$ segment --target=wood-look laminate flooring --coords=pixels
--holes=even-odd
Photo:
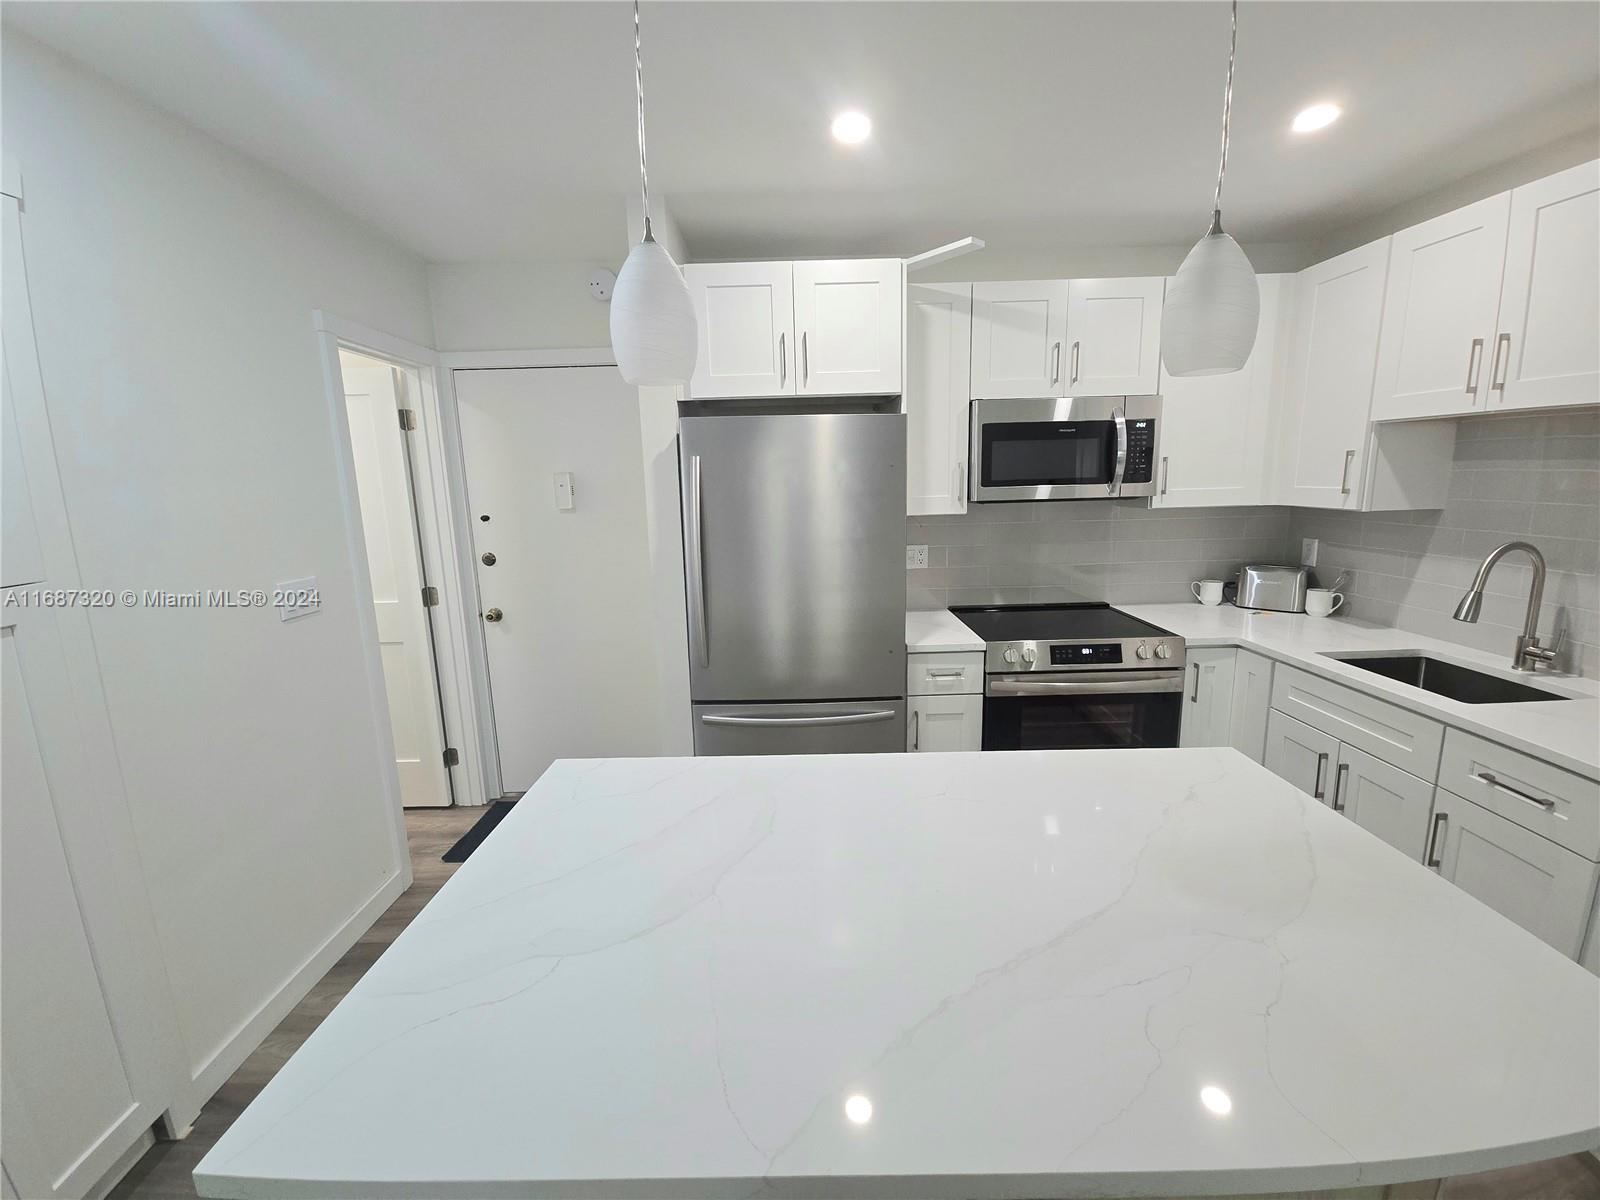
[[[440,856],[482,816],[482,808],[408,809],[405,816],[413,870],[413,883],[255,1050],[204,1107],[188,1139],[156,1143],[109,1195],[127,1200],[189,1200],[196,1196],[191,1172],[227,1128],[459,866],[442,862]],[[1439,1200],[1600,1200],[1600,1168],[1583,1156],[1571,1156],[1519,1168],[1446,1179],[1438,1194]]]

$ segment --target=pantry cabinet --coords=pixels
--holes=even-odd
[[[691,264],[683,268],[698,325],[698,356],[688,393],[695,399],[888,394],[901,392],[901,328],[903,263],[897,259]]]
[[[970,389],[972,310],[972,284],[914,285],[907,288],[906,327],[907,515],[965,513]]]
[[[974,399],[1056,397],[1067,395],[1065,355],[1070,282],[1061,279],[1014,282],[981,282],[973,284],[973,316],[971,350],[971,395]]]
[[[1186,659],[1185,688],[1179,742],[1180,747],[1227,746],[1231,744],[1231,723],[1236,649],[1229,647],[1202,647],[1188,649]]]
[[[1136,278],[1072,279],[1068,288],[1066,394],[1089,396],[1156,394],[1159,386],[1161,320],[1165,281],[1162,277]]]
[[[1274,399],[1283,365],[1280,352],[1292,310],[1294,275],[1266,275],[1258,277],[1261,306],[1257,339],[1244,368],[1228,374],[1174,378],[1161,371],[1157,387],[1162,397],[1160,452],[1152,507],[1167,508],[1254,505],[1268,502],[1269,430]]]

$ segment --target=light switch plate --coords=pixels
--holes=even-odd
[[[274,584],[273,603],[278,609],[281,621],[288,621],[313,614],[320,610],[320,595],[316,577],[307,577]]]
[[[1302,538],[1301,565],[1309,567],[1317,566],[1319,544],[1318,539],[1312,538]]]
[[[908,545],[906,549],[906,569],[926,569],[928,565],[928,545]]]
[[[575,486],[572,472],[556,472],[554,476],[554,488],[556,507],[558,511],[568,512],[575,510]]]

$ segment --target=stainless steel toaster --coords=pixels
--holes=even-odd
[[[1248,565],[1241,568],[1237,577],[1235,604],[1238,608],[1259,609],[1290,612],[1304,612],[1309,573],[1305,567],[1276,565]]]

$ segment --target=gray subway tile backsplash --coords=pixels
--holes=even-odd
[[[1550,565],[1540,632],[1566,631],[1568,668],[1600,676],[1600,412],[1591,410],[1460,420],[1448,503],[1444,510],[1363,514],[1277,507],[1153,510],[1142,501],[1088,501],[1053,504],[973,505],[967,514],[907,518],[907,543],[929,545],[929,569],[907,571],[907,602],[915,610],[966,604],[1101,600],[1124,604],[1187,601],[1194,578],[1227,578],[1245,562],[1298,562],[1301,538],[1320,540],[1317,579],[1325,585],[1346,571],[1349,615],[1508,655],[1521,623],[1530,571],[1521,558],[1506,558],[1491,575],[1480,623],[1465,626],[1450,615],[1483,555],[1505,540],[1525,539],[1539,546]]]

